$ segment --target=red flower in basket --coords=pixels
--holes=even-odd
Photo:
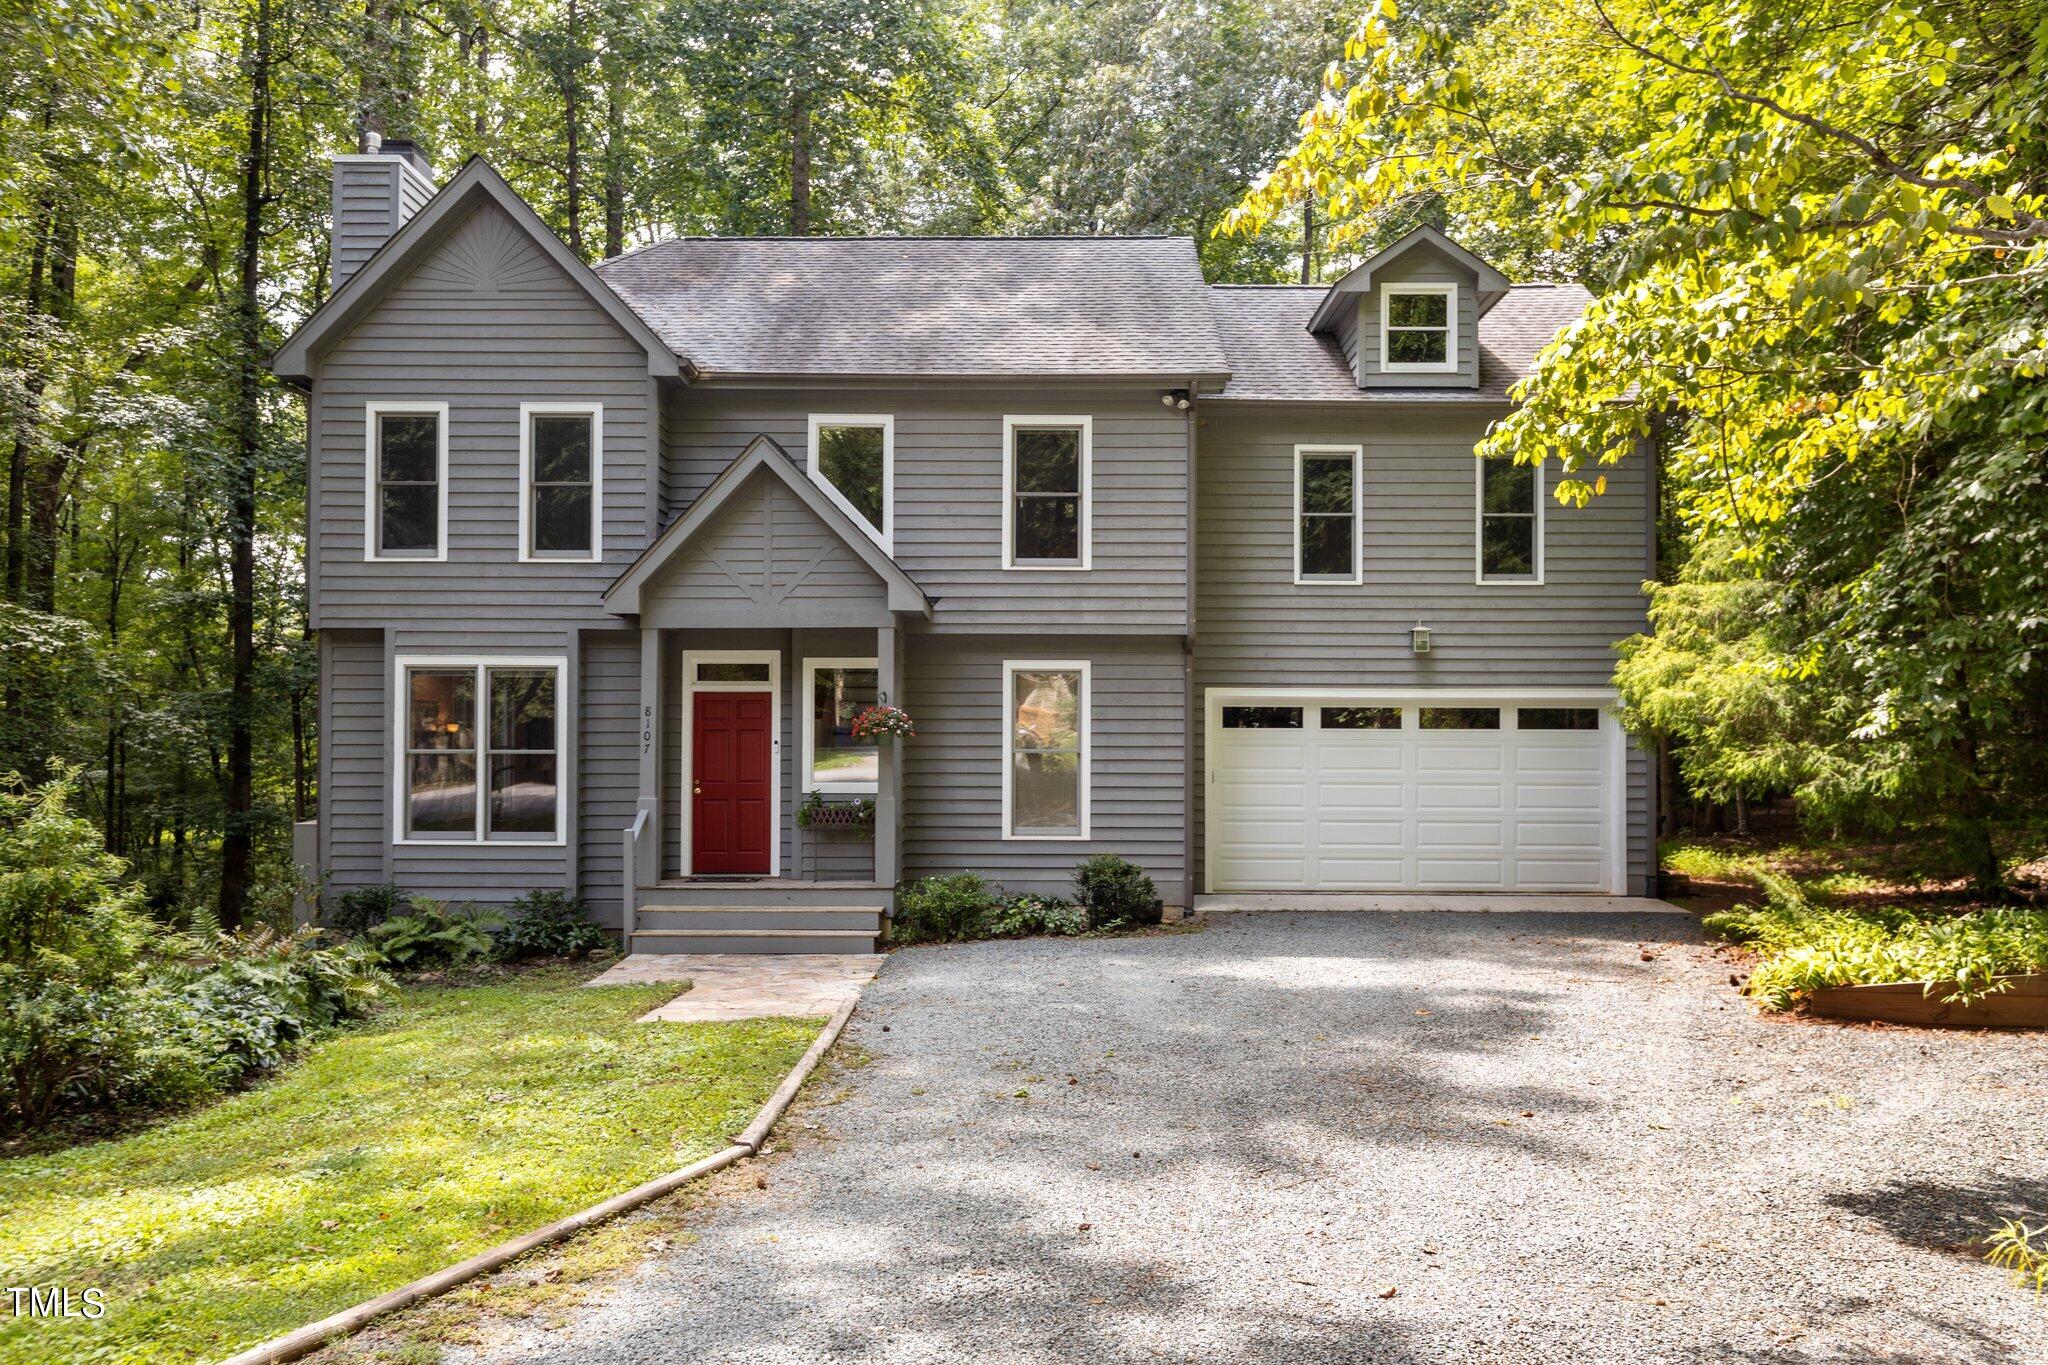
[[[906,712],[893,706],[878,704],[865,709],[854,718],[851,725],[851,733],[854,738],[864,740],[880,740],[886,738],[907,739],[915,736],[914,722]]]

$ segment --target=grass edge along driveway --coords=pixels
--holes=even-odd
[[[0,1362],[211,1361],[372,1296],[719,1149],[751,1118],[814,1038],[821,1021],[774,1019],[715,1024],[637,1023],[637,1017],[675,993],[674,985],[584,989],[585,972],[556,968],[485,985],[411,988],[366,1027],[326,1038],[276,1078],[203,1110],[117,1140],[0,1161],[0,1282],[103,1289],[109,1310],[101,1320],[0,1318]]]

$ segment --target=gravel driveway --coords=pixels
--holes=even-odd
[[[896,953],[867,995],[848,1036],[871,1060],[791,1113],[792,1152],[762,1165],[770,1184],[709,1205],[698,1240],[642,1267],[556,1330],[525,1326],[473,1358],[571,1365],[696,1361],[2048,1361],[2048,1305],[1960,1246],[2005,1214],[2048,1215],[2048,1038],[1828,1026],[1756,1017],[1685,916],[1384,914],[1236,915],[1197,932],[1125,940],[987,944]]]

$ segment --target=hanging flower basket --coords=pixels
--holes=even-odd
[[[901,709],[888,705],[876,705],[867,708],[855,716],[850,727],[853,738],[864,740],[907,739],[915,736],[914,724],[910,716]]]

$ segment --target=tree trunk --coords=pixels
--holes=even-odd
[[[270,137],[272,42],[270,0],[257,0],[254,32],[246,36],[248,93],[246,138],[242,159],[241,230],[237,261],[235,451],[229,493],[231,682],[226,763],[227,798],[222,847],[218,915],[222,929],[239,929],[244,919],[252,866],[255,567],[257,484],[263,445],[261,404],[264,355],[261,304],[263,230]]]
[[[1300,284],[1311,285],[1315,279],[1313,264],[1315,236],[1313,201],[1312,195],[1304,195],[1302,208],[1303,220],[1303,234]]]
[[[576,0],[567,0],[567,18],[570,54],[560,82],[564,104],[565,136],[565,183],[568,245],[579,258],[588,259],[584,245],[581,222],[583,190],[581,118],[579,65],[581,48],[580,16]]]
[[[1747,838],[1750,834],[1746,797],[1737,793],[1733,801],[1735,827],[1733,831],[1736,837]]]
[[[28,549],[27,543],[29,467],[34,458],[40,423],[40,399],[46,383],[46,368],[37,355],[43,345],[40,326],[50,246],[57,216],[53,189],[47,191],[39,206],[24,297],[24,317],[29,327],[24,344],[22,387],[26,399],[16,420],[10,460],[7,514],[6,599],[17,604],[25,602]],[[45,127],[50,119],[46,108]]]
[[[800,238],[811,234],[811,123],[809,93],[800,89],[790,101],[791,188],[790,193],[790,234]]]
[[[606,74],[606,137],[604,179],[604,203],[605,255],[612,258],[625,251],[625,181],[626,141],[622,89],[623,78],[613,55]]]
[[[358,109],[358,152],[366,154],[374,151],[388,133],[385,105],[385,81],[390,52],[389,12],[387,0],[366,0],[364,7],[363,51],[359,74]]]
[[[1678,836],[1678,813],[1677,802],[1679,775],[1675,752],[1669,737],[1662,737],[1658,744],[1658,828],[1661,837],[1670,838]]]

